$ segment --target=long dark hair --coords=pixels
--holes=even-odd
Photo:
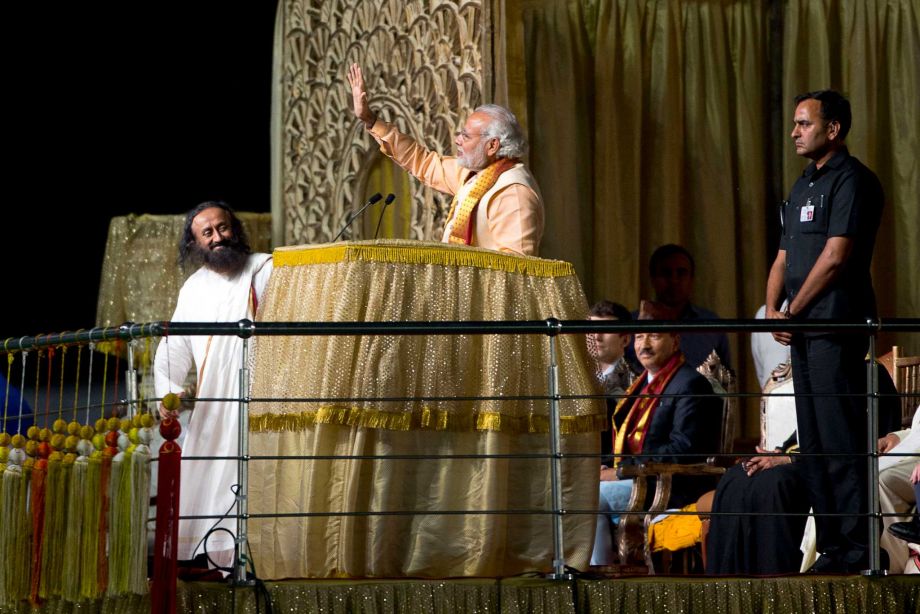
[[[247,255],[251,251],[246,233],[239,219],[228,205],[221,201],[205,201],[192,209],[187,213],[183,231],[178,248],[178,265],[184,268],[189,262],[196,244],[196,240],[191,228],[193,220],[203,211],[210,208],[218,208],[227,212],[231,221],[231,229],[235,240]]]

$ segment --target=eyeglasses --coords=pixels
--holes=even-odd
[[[485,136],[488,137],[488,135],[484,133],[469,133],[464,130],[459,130],[454,133],[456,137],[465,142],[469,140],[474,137],[481,137]],[[496,137],[489,137],[492,138],[498,138]]]

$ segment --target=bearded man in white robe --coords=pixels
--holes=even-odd
[[[188,212],[179,250],[179,263],[187,268],[198,267],[181,288],[172,322],[235,322],[245,318],[253,319],[272,270],[271,254],[251,253],[241,222],[223,202],[204,202]],[[155,392],[160,399],[169,392],[184,396],[183,384],[193,364],[197,375],[197,398],[239,398],[239,375],[242,357],[242,339],[236,336],[212,335],[208,336],[167,336],[160,343],[155,356]],[[183,461],[180,488],[180,516],[233,514],[234,494],[231,487],[238,482],[236,460]],[[239,401],[196,401],[190,418],[183,447],[183,456],[237,456],[238,449]],[[212,533],[204,544],[205,535],[214,526],[224,527],[235,533],[236,521],[230,517],[217,524],[215,519],[179,520],[177,559],[188,560],[207,551],[211,561],[222,567],[232,566],[234,542],[232,534],[221,530]],[[161,417],[177,416],[178,412],[169,410],[160,403]]]

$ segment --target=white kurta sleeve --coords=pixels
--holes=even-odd
[[[268,258],[265,262],[253,275],[253,284],[255,289],[256,295],[261,303],[264,292],[266,288],[273,269],[273,262],[272,258]]]
[[[154,372],[155,394],[160,399],[169,392],[178,393],[183,391],[183,385],[194,360],[190,337],[177,335],[162,338],[158,345],[154,361]],[[171,321],[183,321],[182,310],[184,293],[180,291],[177,307]]]

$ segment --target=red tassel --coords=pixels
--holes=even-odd
[[[36,460],[31,475],[31,492],[30,503],[32,514],[32,551],[30,592],[29,599],[31,604],[36,607],[41,605],[42,601],[39,597],[39,591],[41,575],[41,568],[45,505],[47,466],[47,461],[44,457]]]
[[[174,441],[182,430],[177,419],[167,418],[160,423],[160,432],[166,440],[160,448],[158,466],[158,481],[153,586],[151,593],[151,614],[170,614],[176,611],[177,604],[176,591],[177,557],[179,510],[179,491],[181,472],[181,447]]]

